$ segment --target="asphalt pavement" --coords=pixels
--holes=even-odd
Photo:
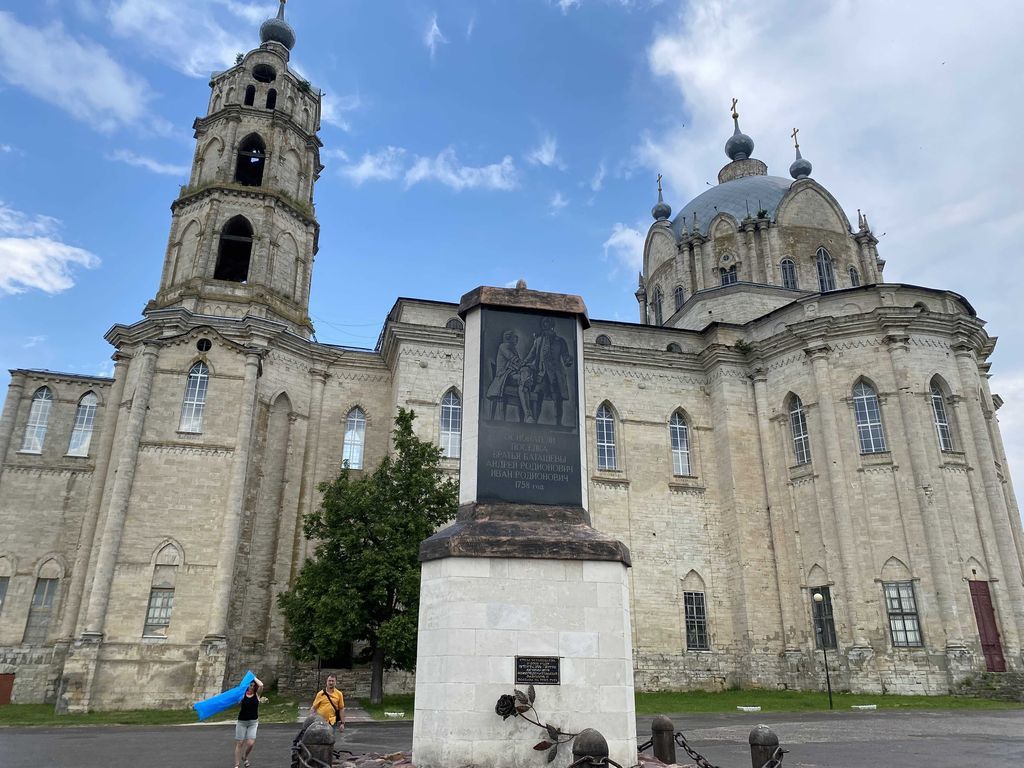
[[[683,731],[690,743],[713,764],[726,768],[746,768],[751,765],[747,740],[750,728],[763,723],[774,729],[787,753],[784,768],[1019,768],[1024,765],[1024,710],[916,712],[877,711],[862,712],[716,714],[672,715],[675,729]],[[0,768],[230,768],[233,764],[233,724],[151,727],[110,726],[45,728],[0,728]],[[356,753],[405,751],[411,748],[412,722],[351,723],[336,746]],[[288,768],[291,744],[297,725],[261,725],[252,759],[253,768]],[[649,738],[651,717],[639,717],[638,736],[641,742]],[[690,763],[680,749],[679,762]],[[537,768],[544,768],[542,758],[538,758]]]

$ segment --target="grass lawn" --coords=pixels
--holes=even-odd
[[[376,720],[389,720],[393,718],[385,718],[385,712],[404,712],[406,716],[402,719],[412,719],[414,710],[414,695],[401,695],[385,696],[383,704],[379,705],[374,705],[370,704],[369,699],[359,699],[359,705]]]

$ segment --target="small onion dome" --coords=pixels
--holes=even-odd
[[[294,30],[285,20],[284,16],[285,0],[280,0],[279,10],[276,18],[266,20],[260,27],[260,35],[261,43],[276,42],[284,45],[289,51],[295,46],[296,38]]]
[[[812,164],[807,160],[802,157],[798,145],[796,148],[796,158],[789,168],[790,175],[795,179],[800,179],[809,177],[812,169]]]
[[[738,115],[734,113],[733,117],[735,126],[734,133],[727,141],[725,145],[725,151],[727,155],[731,160],[735,161],[748,159],[752,154],[754,143],[751,137],[741,132],[738,123]]]
[[[652,209],[652,216],[657,221],[667,220],[671,216],[672,210],[670,206],[664,202],[661,186],[661,177],[659,174],[658,181],[658,201]]]

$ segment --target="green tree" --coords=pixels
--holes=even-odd
[[[371,473],[357,475],[345,467],[333,482],[321,484],[322,506],[305,518],[304,533],[316,546],[314,555],[303,566],[292,588],[278,596],[286,621],[291,654],[298,659],[339,656],[351,641],[367,644],[361,659],[372,662],[371,703],[381,704],[383,694],[384,668],[414,669],[416,658],[416,641],[420,582],[419,545],[441,525],[452,519],[457,507],[457,484],[440,469],[440,448],[417,438],[413,431],[414,412],[399,408],[393,432],[394,451]]]

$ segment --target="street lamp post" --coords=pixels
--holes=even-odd
[[[823,633],[823,618],[821,608],[824,598],[821,592],[815,592],[813,596],[814,601],[818,607],[818,615],[815,619],[815,629],[818,639],[818,643],[821,648],[823,655],[829,703],[829,709],[833,711],[833,700],[829,669],[828,664],[825,639]]]

